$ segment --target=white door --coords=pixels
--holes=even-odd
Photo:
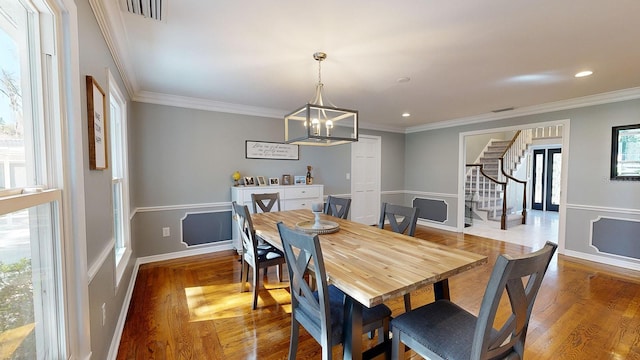
[[[352,143],[351,155],[351,192],[352,196],[351,211],[351,220],[361,223],[369,225],[377,224],[379,216],[380,207],[381,171],[381,138],[378,136],[364,136],[360,135],[358,142]]]

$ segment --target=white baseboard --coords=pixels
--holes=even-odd
[[[419,218],[417,222],[420,225],[439,229],[449,231],[455,232],[459,232],[457,228],[455,227],[450,226],[425,220]]]
[[[602,256],[591,254],[589,254],[571,250],[565,250],[561,253],[567,256],[574,257],[580,259],[596,262],[619,267],[622,268],[640,271],[640,263],[633,262]]]

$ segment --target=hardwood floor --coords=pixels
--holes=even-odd
[[[240,265],[234,252],[230,251],[142,265],[139,270],[118,353],[117,359],[287,359],[290,326],[290,300],[286,282],[278,283],[274,268],[270,269],[265,286],[259,293],[258,309],[251,311],[251,292],[240,293]],[[528,331],[525,356],[529,359],[640,359],[640,273],[574,259],[556,254],[552,260],[535,304]],[[451,299],[472,313],[477,313],[494,262],[499,253],[520,254],[534,250],[521,245],[493,240],[467,234],[459,234],[420,226],[416,233],[417,237],[489,256],[488,264],[450,279]],[[301,328],[298,359],[320,359],[320,346]],[[433,290],[429,288],[411,294],[413,307],[433,301]],[[403,311],[403,302],[401,297],[387,303],[396,315]],[[334,358],[342,358],[342,347],[334,347]],[[407,352],[407,359],[420,359],[417,355]],[[372,343],[365,337],[365,344]]]

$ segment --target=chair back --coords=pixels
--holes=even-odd
[[[341,198],[330,196],[328,196],[327,200],[324,207],[324,212],[325,214],[344,219],[347,219],[350,207],[351,202],[351,198]]]
[[[417,220],[419,212],[419,208],[391,204],[387,203],[382,203],[380,218],[379,223],[379,228],[384,229],[385,221],[388,220],[393,232],[405,234],[411,236],[415,235]]]
[[[249,210],[246,205],[240,205],[233,201],[232,205],[238,227],[242,240],[243,250],[242,248],[244,260],[252,264],[256,264],[257,260],[257,248],[258,244]]]
[[[292,310],[292,317],[304,327],[324,349],[330,349],[334,345],[331,340],[332,334],[332,326],[329,295],[326,272],[318,236],[296,232],[281,222],[277,224],[283,246],[289,275]],[[318,297],[314,296],[314,291],[304,277],[307,271],[311,271],[316,282]],[[341,324],[335,324],[335,326],[343,326]]]
[[[277,211],[281,210],[280,202],[279,193],[274,193],[251,194],[253,207],[253,212],[257,214],[259,209],[263,212],[271,212],[275,204],[277,204]]]
[[[523,359],[525,338],[533,305],[547,268],[558,245],[548,241],[543,248],[535,252],[517,257],[512,257],[508,255],[500,255],[497,259],[483,298],[476,325],[471,354],[471,359],[493,359],[518,354],[520,359]],[[497,310],[502,296],[506,291],[512,312],[509,317],[502,325],[495,323]]]

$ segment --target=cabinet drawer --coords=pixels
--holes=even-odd
[[[301,187],[297,187],[295,188],[291,188],[285,189],[285,197],[287,200],[292,199],[299,199],[316,198],[320,197],[320,189],[317,187],[307,187],[309,188]]]
[[[319,198],[310,198],[306,199],[295,199],[287,200],[283,202],[283,210],[287,211],[288,210],[308,209],[311,210],[311,204],[316,203],[321,203],[323,199]]]

